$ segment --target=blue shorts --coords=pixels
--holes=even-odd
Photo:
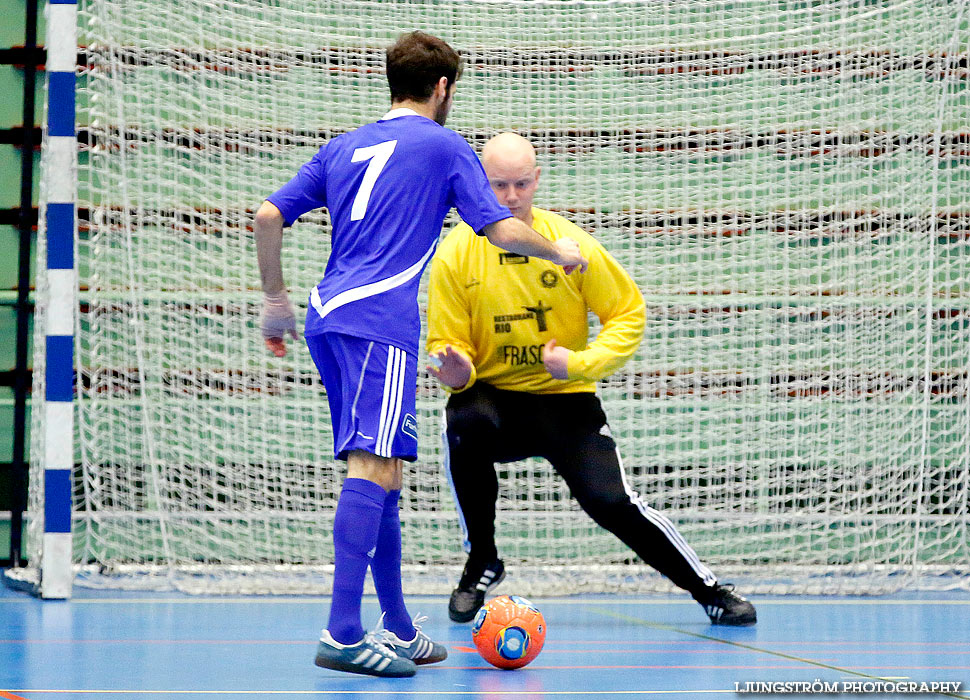
[[[417,426],[415,408],[417,369],[417,358],[396,346],[337,333],[324,333],[305,337],[311,356],[321,376],[329,402],[334,438],[334,454],[336,459],[345,460],[351,450],[362,450],[379,456],[414,461],[417,457]]]

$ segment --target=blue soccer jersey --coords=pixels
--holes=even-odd
[[[460,135],[410,110],[397,108],[378,121],[329,140],[296,176],[268,198],[290,225],[307,211],[326,206],[330,213],[332,228],[331,254],[322,280],[311,292],[305,330],[306,336],[335,332],[395,344],[417,356],[420,328],[417,294],[421,273],[434,254],[445,215],[454,206],[463,220],[477,233],[489,224],[512,216],[509,210],[497,202],[477,155]]]

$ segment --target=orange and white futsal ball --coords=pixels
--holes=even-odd
[[[523,667],[536,658],[543,646],[546,634],[546,625],[542,614],[535,605],[523,597],[512,595],[505,595],[493,599],[480,609],[473,622],[472,635],[476,647],[481,656],[492,665],[504,669],[515,669]]]

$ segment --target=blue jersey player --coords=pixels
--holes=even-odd
[[[566,272],[587,265],[573,239],[550,242],[517,219],[496,200],[474,151],[458,134],[443,127],[461,70],[460,56],[443,41],[420,31],[401,36],[387,51],[387,77],[391,94],[391,110],[377,121],[329,140],[299,172],[260,206],[255,219],[255,235],[264,298],[260,324],[268,348],[279,357],[286,354],[285,335],[296,337],[294,313],[283,281],[281,261],[282,229],[310,210],[326,206],[332,221],[332,249],[322,281],[311,291],[305,329],[306,343],[323,380],[332,415],[335,457],[349,464],[334,519],[335,570],[330,617],[317,649],[316,664],[325,668],[383,676],[411,676],[417,665],[444,660],[447,651],[416,627],[404,604],[400,576],[401,538],[398,508],[403,460],[414,461],[417,455],[415,396],[420,327],[417,294],[420,276],[434,252],[445,215],[453,206],[472,228],[498,246],[517,254],[545,258],[563,266]],[[365,633],[361,621],[361,594],[369,566],[383,613],[383,634]]]

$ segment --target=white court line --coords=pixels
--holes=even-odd
[[[263,605],[315,605],[322,601],[330,600],[330,596],[274,596],[268,595],[243,598],[224,598],[220,596],[173,598],[72,598],[66,602],[75,605],[107,605],[144,604],[151,603],[165,605],[200,605],[214,603],[233,605],[246,605],[256,603]],[[970,598],[911,600],[878,599],[873,600],[862,597],[842,598],[832,597],[801,598],[794,594],[789,597],[780,596],[769,599],[753,596],[758,607],[776,605],[842,605],[853,606],[876,605],[970,605]],[[562,598],[531,598],[538,603],[558,605],[595,605],[607,602],[612,606],[629,605],[684,605],[692,607],[698,604],[693,600],[682,596],[676,599],[666,598],[585,598],[578,595]],[[7,603],[30,603],[45,602],[31,596],[0,598],[0,605]],[[441,598],[444,596],[433,596],[417,595],[410,598]],[[377,596],[365,595],[364,600],[377,601]]]
[[[88,605],[105,604],[179,604],[188,605],[217,603],[222,604],[251,604],[256,603],[270,605],[315,604],[325,600],[329,600],[330,596],[311,596],[295,598],[279,598],[272,596],[256,596],[248,598],[194,597],[187,598],[72,598],[67,603]],[[969,606],[970,599],[891,600],[887,599],[870,600],[863,598],[838,599],[818,598],[802,599],[795,595],[786,598],[764,599],[752,595],[759,606],[828,605],[856,606],[881,605],[906,606],[947,605]],[[692,607],[698,604],[691,599],[668,599],[664,598],[622,599],[566,598],[548,598],[534,597],[534,601],[544,604],[567,605],[579,605],[602,604],[606,601],[611,606],[652,605],[683,605]],[[0,603],[27,603],[44,602],[32,597],[18,598],[0,598]],[[376,596],[364,596],[364,600],[376,600]],[[415,598],[436,596],[410,596]]]

